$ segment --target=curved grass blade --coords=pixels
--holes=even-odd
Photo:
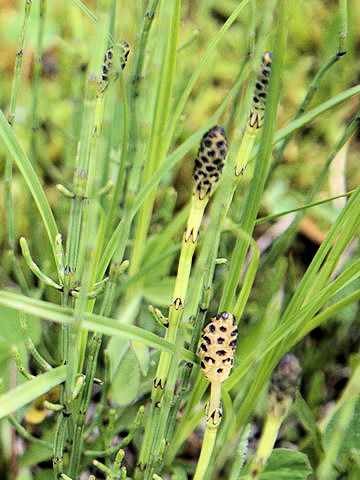
[[[82,325],[82,329],[98,332],[107,335],[121,336],[132,341],[137,341],[148,346],[165,351],[169,353],[174,353],[175,346],[154,334],[135,326],[121,323],[110,318],[88,313],[85,313]],[[11,292],[0,291],[0,304],[15,310],[20,310],[36,317],[62,324],[70,324],[73,320],[73,310],[64,308],[55,304],[29,298],[23,295]],[[180,352],[180,357],[191,362],[196,362],[195,356],[183,348]]]
[[[66,366],[60,366],[40,375],[29,381],[25,382],[14,389],[0,396],[0,418],[2,418],[14,411],[20,409],[51,389],[64,381],[66,370]]]
[[[57,258],[55,248],[55,238],[58,233],[57,226],[53,214],[38,177],[29,159],[22,148],[17,139],[14,132],[8,123],[2,111],[0,111],[0,136],[3,140],[10,154],[16,163],[28,186],[38,209],[49,239],[56,263],[57,263]]]

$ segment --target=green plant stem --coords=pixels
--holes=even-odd
[[[62,290],[62,286],[53,281],[52,279],[44,274],[33,260],[26,240],[23,236],[20,239],[20,245],[24,259],[29,268],[36,277],[42,282],[44,282],[45,285],[50,286],[58,290]]]
[[[162,42],[161,61],[160,72],[158,78],[157,90],[152,123],[147,152],[147,157],[145,161],[142,185],[145,185],[155,171],[159,169],[167,152],[164,148],[166,135],[166,126],[169,116],[175,73],[177,43],[180,17],[180,0],[170,0],[160,4],[159,23],[161,25],[163,38]],[[155,192],[152,192],[141,208],[137,217],[135,228],[134,244],[131,256],[129,274],[132,275],[138,271],[141,263],[145,241],[155,199]],[[130,291],[128,295],[130,299],[135,286]]]
[[[269,412],[266,419],[261,437],[255,454],[251,461],[247,475],[244,478],[244,480],[255,480],[259,478],[266,464],[274,446],[280,427],[287,413],[279,417],[277,417]]]
[[[135,68],[133,77],[130,85],[129,98],[130,124],[129,133],[128,156],[135,159],[133,167],[131,170],[127,184],[126,198],[132,202],[134,192],[138,191],[139,182],[141,177],[141,169],[143,162],[141,157],[139,145],[141,140],[139,133],[139,123],[140,113],[139,111],[140,87],[143,77],[143,71],[147,44],[151,27],[155,16],[158,10],[159,0],[148,0],[145,13],[143,17],[139,43],[135,51]]]
[[[94,127],[98,118],[96,114],[98,84],[96,80],[101,69],[109,24],[109,18],[110,0],[102,0],[99,4],[99,12],[96,32],[94,40],[94,54],[90,62],[85,94],[84,107],[80,137],[73,180],[73,189],[74,195],[71,206],[68,239],[66,249],[66,265],[64,275],[64,295],[63,302],[64,306],[70,306],[72,302],[69,294],[76,284],[77,279],[81,279],[81,288],[79,297],[75,305],[72,324],[64,326],[62,330],[62,359],[68,366],[65,387],[62,393],[61,398],[65,408],[60,415],[55,438],[53,460],[55,479],[63,470],[63,451],[67,433],[75,421],[68,422],[72,415],[74,406],[73,393],[77,374],[82,367],[85,350],[86,332],[82,331],[83,317],[88,305],[87,295],[92,289],[95,279],[95,269],[94,242],[96,238],[97,212],[94,201],[90,201],[86,199],[92,196],[96,163],[94,157],[97,153],[97,131]],[[74,433],[77,441],[73,446],[70,457],[70,470],[75,476],[78,470],[81,451],[81,445],[82,427],[76,424]],[[82,412],[81,417],[85,418],[86,412]],[[94,304],[90,301],[90,308]]]
[[[69,470],[70,474],[76,478],[83,449],[83,434],[86,418],[86,414],[89,404],[96,370],[98,353],[101,345],[101,335],[95,333],[92,337],[89,348],[88,363],[84,387],[79,404],[79,408],[77,412],[74,430]]]
[[[191,207],[186,228],[184,233],[182,247],[178,265],[178,270],[171,304],[169,310],[169,315],[168,320],[169,326],[166,332],[165,340],[177,346],[177,335],[184,307],[184,302],[189,280],[193,255],[196,247],[200,226],[204,211],[209,199],[209,195],[200,201],[198,195],[194,194],[191,200]],[[171,372],[170,366],[172,361],[172,356],[163,352],[161,352],[151,397],[151,403],[142,446],[139,457],[139,462],[140,468],[145,468],[149,462],[150,454],[156,448],[154,445],[154,438],[156,438],[157,420],[160,410],[159,406],[163,397],[165,386],[169,391],[173,391],[176,378],[173,374],[177,366],[176,364]],[[168,380],[169,370],[170,368],[170,376],[174,376],[171,382]],[[166,415],[162,414],[162,420],[166,419]]]
[[[4,203],[6,211],[6,215],[8,236],[9,254],[11,257],[14,273],[24,293],[28,293],[29,289],[26,280],[22,273],[16,256],[14,250],[16,242],[14,208],[12,198],[12,184],[13,162],[12,156],[9,152],[6,157],[4,176]],[[10,103],[7,118],[9,125],[13,127],[15,120],[15,112],[18,94],[21,78],[21,72],[24,46],[30,17],[32,2],[28,0],[25,0],[24,17],[20,32],[14,68],[14,77],[12,86]]]
[[[289,214],[299,212],[304,210],[310,208],[328,203],[340,198],[343,198],[351,196],[355,190],[350,190],[348,192],[330,197],[320,201],[314,202],[308,204],[304,204],[303,206],[288,210],[279,213],[258,218],[256,221],[256,224],[259,224],[267,222]]]
[[[174,444],[179,437],[178,435],[174,435],[175,431],[176,416],[180,408],[181,402],[184,398],[188,387],[190,378],[194,365],[188,361],[183,367],[178,381],[177,392],[175,396],[174,405],[168,423],[168,427],[166,433],[166,439],[169,446],[166,455],[165,464],[170,465],[173,461],[177,452],[177,449]],[[204,301],[197,316],[195,318],[193,324],[193,330],[189,347],[189,351],[193,352],[195,356],[200,333],[203,327],[207,310],[204,304],[208,305],[208,302]],[[211,298],[209,294],[208,299]]]
[[[39,7],[39,18],[36,51],[34,65],[34,74],[32,90],[32,103],[31,126],[31,156],[35,164],[37,156],[36,140],[39,127],[39,117],[38,108],[39,104],[40,84],[43,56],[42,58],[43,48],[44,30],[47,5],[47,0],[40,0]]]
[[[104,230],[106,235],[110,236],[116,215],[116,211],[119,207],[119,200],[124,186],[124,182],[126,158],[128,151],[129,125],[129,107],[128,105],[126,91],[122,70],[120,67],[119,71],[120,87],[122,100],[123,114],[122,118],[123,120],[122,142],[121,149],[120,164],[118,169],[114,187],[113,189],[112,198],[110,205]]]
[[[80,401],[74,429],[74,435],[73,448],[70,463],[70,471],[72,475],[76,475],[81,458],[83,441],[83,434],[85,425],[86,415],[90,402],[92,389],[94,382],[97,364],[97,360],[102,341],[103,334],[95,332],[92,336],[89,345],[85,382]],[[115,290],[118,278],[122,272],[121,265],[113,265],[110,274],[110,280],[108,284],[102,305],[101,311],[101,315],[109,315],[112,307],[115,296]]]
[[[109,457],[117,453],[121,449],[125,447],[130,443],[139,427],[141,423],[144,413],[144,408],[145,407],[141,406],[137,414],[134,422],[130,428],[128,434],[120,443],[120,444],[105,450],[85,450],[83,454],[87,456],[102,457]]]
[[[149,0],[147,5],[145,14],[143,20],[142,27],[140,35],[140,40],[138,46],[136,50],[136,63],[134,75],[133,80],[131,83],[131,92],[130,97],[134,100],[138,97],[139,93],[139,82],[141,81],[146,51],[146,47],[148,39],[151,26],[160,0]]]
[[[201,480],[206,479],[206,471],[211,459],[215,445],[218,428],[221,416],[217,419],[216,423],[213,423],[212,412],[217,411],[221,408],[220,400],[221,394],[221,383],[211,383],[211,389],[210,400],[207,407],[207,417],[206,428],[201,450],[200,457],[195,471],[194,480]]]
[[[8,415],[6,418],[15,429],[19,435],[20,435],[26,440],[42,447],[44,447],[50,450],[52,449],[52,445],[49,443],[30,434],[16,419],[13,415]]]
[[[358,127],[360,122],[360,106],[358,111],[351,123],[346,127],[341,137],[327,159],[311,191],[305,200],[305,204],[311,204],[316,194],[319,190],[322,184],[325,179],[331,165],[336,156]],[[265,260],[262,261],[261,267],[270,262],[273,262],[275,257],[285,252],[292,243],[297,230],[298,225],[304,215],[304,211],[300,211],[285,232],[277,238]]]
[[[24,334],[25,338],[26,346],[30,354],[32,355],[34,359],[42,369],[46,371],[52,369],[51,365],[43,358],[36,348],[28,332],[27,321],[24,313],[20,310],[19,315],[20,325],[21,329]]]
[[[307,109],[318,89],[322,79],[328,70],[340,59],[346,54],[345,43],[347,36],[348,29],[347,6],[347,0],[339,0],[339,5],[341,30],[339,34],[339,43],[337,52],[331,56],[315,75],[303,100],[293,118],[293,121],[299,118]],[[293,135],[291,134],[285,138],[280,145],[274,157],[274,159],[269,172],[268,179],[271,177],[277,167],[280,163],[284,153],[285,149],[289,143]]]
[[[265,113],[265,118],[259,153],[256,160],[255,170],[256,174],[252,178],[245,204],[241,221],[241,227],[250,238],[254,227],[262,193],[265,186],[265,180],[269,169],[273,138],[275,127],[275,121],[280,88],[279,79],[285,48],[286,31],[285,24],[285,8],[282,2],[278,2],[280,14],[277,33],[275,42],[277,46],[277,50],[274,58]],[[233,304],[236,293],[236,288],[238,281],[245,259],[248,248],[249,242],[239,238],[236,243],[231,261],[230,270],[226,280],[220,305],[219,310],[233,311]]]

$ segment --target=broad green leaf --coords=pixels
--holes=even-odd
[[[168,306],[171,302],[172,295],[174,288],[175,282],[175,278],[169,277],[155,283],[149,285],[145,285],[143,288],[144,297],[152,304],[160,307],[163,306]]]
[[[45,469],[37,474],[34,478],[34,480],[53,480],[54,476],[53,471],[52,469]]]
[[[297,414],[305,429],[308,431],[312,438],[312,444],[318,452],[322,450],[321,437],[320,433],[317,427],[315,419],[312,412],[310,408],[304,399],[298,390],[296,393],[296,410]]]
[[[23,455],[19,459],[19,466],[26,466],[31,467],[50,459],[52,454],[52,450],[47,448],[44,446],[36,444],[31,444],[25,451]],[[49,441],[52,440],[47,431],[46,435]],[[55,432],[51,431],[51,433],[53,436]]]
[[[145,345],[139,342],[132,342],[132,348],[136,356],[142,375],[146,376],[148,371],[149,365],[149,361],[150,357],[149,352],[149,348]]]
[[[107,348],[110,354],[111,364],[112,377],[114,377],[119,365],[127,351],[129,347],[129,342],[127,338],[119,337],[120,336],[115,336],[110,339]]]
[[[308,458],[304,453],[286,449],[274,449],[264,470],[260,477],[260,480],[302,480],[307,478],[312,471]]]
[[[21,468],[17,474],[17,480],[33,480],[34,477],[33,476],[29,468]]]
[[[344,403],[341,407],[337,409],[328,424],[323,437],[324,449],[325,453],[332,452],[337,457],[328,460],[333,464],[340,460],[341,456],[344,455],[344,460],[348,459],[351,450],[360,450],[360,397],[356,399],[351,398]]]
[[[129,405],[137,396],[139,389],[141,375],[137,359],[133,351],[129,349],[124,356],[114,376],[110,390],[110,395],[113,401],[122,406]]]

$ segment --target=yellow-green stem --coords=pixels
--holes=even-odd
[[[193,254],[195,250],[201,222],[205,208],[208,202],[209,196],[200,201],[197,195],[193,195],[187,226],[184,234],[182,247],[178,266],[178,270],[171,304],[169,310],[169,316],[168,320],[169,326],[165,335],[166,340],[172,343],[176,342],[177,331],[180,323],[184,305],[184,301],[189,281]],[[164,386],[166,379],[171,359],[171,355],[162,351],[160,358],[156,376],[156,384]]]
[[[176,344],[177,333],[181,318],[184,306],[184,301],[188,285],[190,275],[192,259],[196,246],[200,226],[204,211],[210,197],[208,196],[201,200],[197,195],[193,195],[186,229],[184,233],[182,247],[178,267],[178,271],[171,304],[169,310],[169,316],[168,320],[169,326],[166,332],[165,339],[171,343]],[[144,469],[149,459],[152,441],[155,437],[155,431],[160,408],[160,403],[163,397],[165,387],[172,358],[171,354],[165,352],[161,352],[151,397],[151,405],[146,426],[145,433],[139,457],[139,466]],[[140,468],[135,474],[135,479],[141,478]]]
[[[256,453],[251,462],[247,476],[244,480],[254,480],[258,478],[266,464],[269,457],[271,453],[277,437],[279,429],[284,418],[286,413],[280,416],[273,415],[272,413],[268,413],[261,437]]]
[[[242,141],[239,148],[235,162],[235,174],[233,188],[235,190],[241,177],[241,175],[246,167],[249,158],[256,138],[256,136],[260,129],[255,127],[251,127],[248,122]]]
[[[200,456],[193,480],[203,480],[206,476],[206,471],[210,461],[216,441],[217,429],[221,420],[221,405],[220,401],[221,395],[221,383],[217,382],[213,382],[211,385],[211,390],[210,399],[206,409],[207,420],[206,425],[206,429],[201,450]]]

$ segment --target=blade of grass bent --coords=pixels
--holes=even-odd
[[[245,233],[251,236],[255,225],[256,217],[270,164],[271,150],[272,150],[275,127],[277,108],[280,95],[280,74],[284,57],[286,36],[286,28],[284,20],[285,15],[284,10],[283,3],[280,1],[278,28],[275,43],[277,48],[274,57],[271,74],[262,136],[256,161],[255,170],[256,174],[252,178],[246,199],[243,213],[240,224]],[[249,244],[249,241],[239,238],[235,246],[231,260],[230,269],[225,284],[219,308],[219,311],[232,311],[237,286],[245,259]]]
[[[7,121],[2,111],[0,111],[0,135],[4,142],[11,156],[12,156],[25,180],[32,195],[38,209],[50,242],[56,264],[57,264],[57,258],[55,248],[55,238],[58,232],[58,229],[53,214],[38,177],[29,159],[22,148],[17,139],[14,132]]]
[[[84,329],[101,333],[105,335],[110,335],[121,336],[130,340],[139,342],[151,347],[171,353],[175,352],[175,347],[171,344],[160,337],[139,327],[118,322],[113,319],[106,317],[89,313],[85,313],[83,322],[81,326]],[[0,293],[0,305],[16,310],[20,310],[35,317],[39,317],[48,321],[52,321],[61,324],[70,324],[73,320],[73,310],[48,302],[33,299],[17,293],[2,291]],[[184,359],[191,362],[196,362],[195,356],[183,348],[179,355]]]
[[[0,418],[2,418],[14,411],[20,409],[51,389],[64,381],[66,370],[66,366],[59,366],[61,367],[54,368],[40,375],[29,381],[23,383],[12,390],[0,396]]]

